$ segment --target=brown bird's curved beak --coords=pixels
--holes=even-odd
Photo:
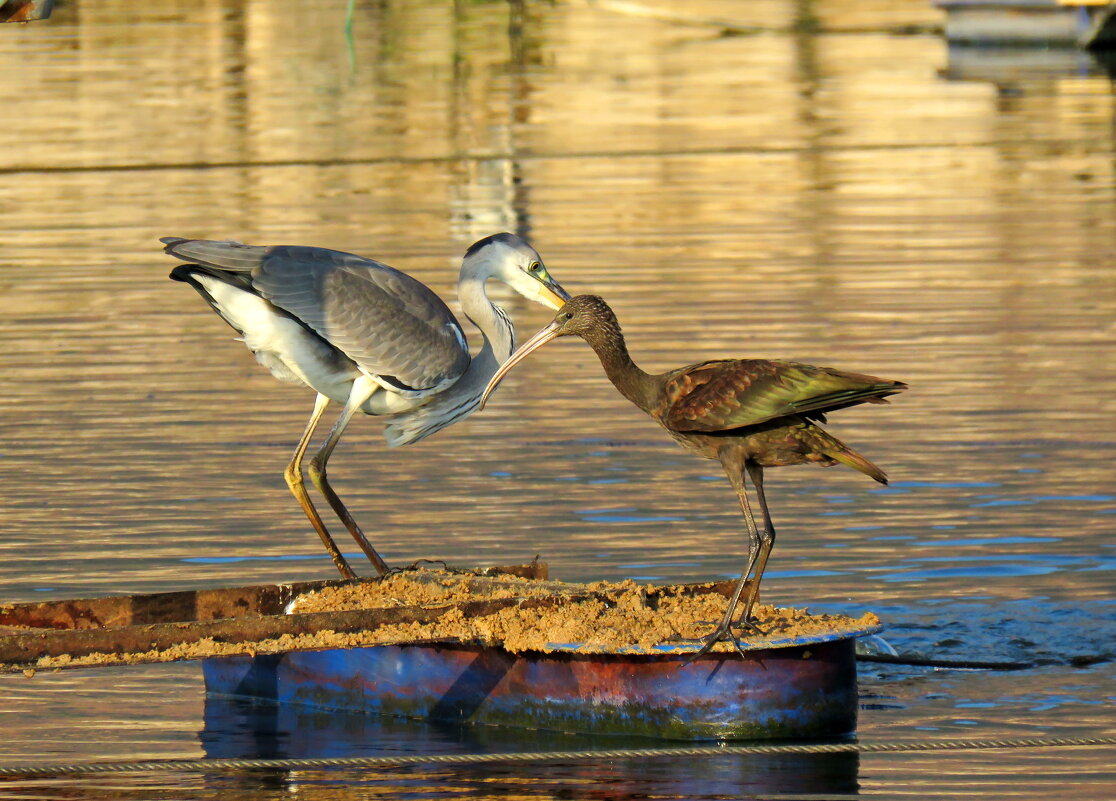
[[[495,389],[509,371],[533,352],[558,336],[558,331],[561,324],[556,320],[540,330],[515,351],[500,367],[490,380],[483,393],[479,404],[478,411],[483,409],[489,396]]]

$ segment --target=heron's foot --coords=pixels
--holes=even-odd
[[[447,569],[444,562],[421,559],[406,565],[399,565],[389,566],[387,572],[374,578],[382,581],[388,579],[394,576],[409,573],[425,572],[428,568],[419,563],[438,564],[444,566],[440,569]]]
[[[420,573],[434,571],[461,577],[476,577],[492,575],[484,569],[476,568],[460,568],[452,566],[444,560],[421,558],[407,565],[391,567],[381,578],[386,578],[390,576],[406,573]]]
[[[420,571],[434,569],[438,571],[455,575],[470,576],[485,575],[480,569],[460,568],[454,567],[444,560],[440,559],[433,559],[421,558],[404,567],[393,568],[391,572],[399,572]]]
[[[735,625],[739,627],[741,631],[749,634],[763,636],[769,633],[758,625],[758,618],[750,615],[747,619],[741,619],[737,621]]]

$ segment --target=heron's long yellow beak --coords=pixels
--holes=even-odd
[[[571,296],[558,284],[551,279],[547,281],[541,281],[542,286],[539,300],[556,311],[562,308]]]
[[[490,380],[483,393],[479,404],[478,411],[483,409],[489,396],[495,389],[507,373],[530,354],[558,336],[558,330],[561,324],[556,320],[545,327],[535,334],[513,353],[500,367]]]

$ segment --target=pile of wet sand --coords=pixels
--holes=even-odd
[[[713,585],[651,586],[630,581],[578,584],[507,577],[492,579],[441,571],[421,570],[392,574],[384,579],[330,587],[299,596],[287,607],[290,614],[401,607],[450,608],[431,622],[394,624],[352,633],[329,631],[275,638],[249,643],[228,643],[208,639],[144,653],[43,657],[34,666],[39,669],[77,665],[169,661],[237,654],[267,654],[287,651],[446,641],[499,647],[511,652],[547,652],[576,643],[580,653],[605,653],[627,648],[646,648],[661,644],[694,643],[709,634],[726,610],[727,600],[721,593],[708,591]],[[757,604],[753,612],[762,634],[744,634],[739,641],[745,647],[762,647],[765,642],[865,628],[879,623],[878,618],[869,612],[857,620],[843,615],[809,614],[806,610]],[[526,599],[483,614],[466,616],[455,604],[498,599]],[[715,652],[733,651],[732,643],[717,643]]]

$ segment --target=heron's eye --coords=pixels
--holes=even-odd
[[[527,269],[531,272],[537,273],[541,270],[541,266],[540,262],[536,261],[532,261]]]
[[[569,312],[567,312],[563,314],[563,319],[567,320],[571,320],[573,318],[573,314]]]

